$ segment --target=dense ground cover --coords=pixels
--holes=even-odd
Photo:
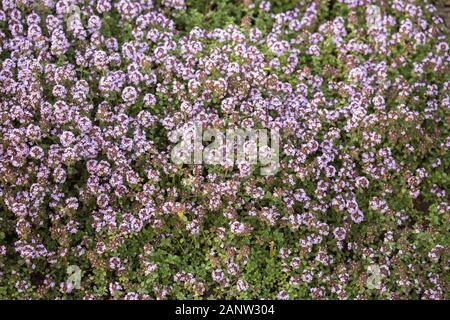
[[[180,299],[185,298],[356,299],[449,299],[449,260],[450,112],[449,39],[435,6],[427,1],[269,1],[94,0],[1,0],[0,15],[0,299]],[[170,155],[177,141],[170,135],[174,129],[185,131],[198,122],[206,128],[263,128],[281,131],[279,170],[273,175],[261,175],[259,166],[241,162],[235,165],[174,164]]]

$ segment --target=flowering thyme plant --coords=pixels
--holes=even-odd
[[[410,0],[376,1],[364,0],[312,1],[265,1],[117,0],[0,0],[0,298],[25,299],[417,299],[449,299],[448,274],[449,270],[450,104],[449,39],[442,19],[431,2]],[[261,175],[264,164],[244,157],[236,161],[172,161],[181,140],[173,132],[186,136],[192,125],[219,132],[238,130],[277,132],[276,139],[267,134],[265,156],[276,157],[276,171]],[[196,143],[201,153],[216,136]],[[220,156],[220,148],[208,157]]]

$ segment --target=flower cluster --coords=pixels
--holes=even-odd
[[[243,1],[240,5],[241,21],[187,29],[181,18],[200,13],[182,0],[149,1],[141,0],[20,0],[1,0],[0,17],[0,298],[155,299],[207,298],[336,299],[448,299],[450,191],[450,98],[449,41],[436,8],[426,1],[392,0],[383,9],[375,6],[379,1],[292,1],[296,5],[283,10],[268,1]],[[244,161],[235,166],[172,163],[170,156],[175,144],[170,134],[173,130],[188,130],[193,125],[224,130],[231,128],[280,130],[279,169],[274,175],[259,175],[259,168]],[[82,272],[79,289],[67,284],[67,267],[77,265]],[[367,285],[373,265],[377,265],[379,284]],[[204,14],[215,22],[224,15],[223,11]]]

